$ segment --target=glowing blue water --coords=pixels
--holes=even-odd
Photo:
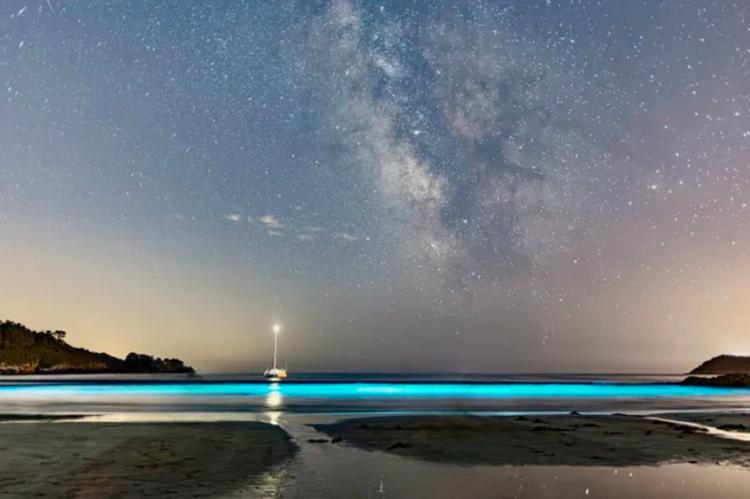
[[[427,398],[432,399],[491,399],[606,398],[681,398],[738,396],[750,398],[750,389],[724,388],[670,384],[566,383],[512,383],[490,384],[452,383],[305,383],[301,384],[289,383],[194,383],[100,383],[28,384],[0,385],[0,398],[24,396],[37,397],[115,396],[206,397],[262,397],[277,394],[287,399],[347,399],[362,400]]]

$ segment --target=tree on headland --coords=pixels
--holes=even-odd
[[[39,373],[88,373],[93,372],[106,373],[194,373],[193,369],[178,359],[153,357],[149,355],[132,353],[122,359],[103,353],[94,352],[68,344],[65,340],[67,333],[62,330],[54,330],[34,331],[19,323],[0,320],[0,374]]]

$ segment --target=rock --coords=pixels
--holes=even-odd
[[[750,374],[750,356],[720,355],[706,361],[689,373],[692,374],[726,374],[741,373]]]
[[[748,429],[744,424],[723,424],[716,427],[721,430],[734,431],[744,431]]]
[[[714,377],[709,377],[689,376],[681,383],[685,385],[702,386],[708,386],[730,388],[750,388],[750,374],[734,373],[732,374],[726,374]]]
[[[552,432],[567,432],[568,430],[564,428],[559,428],[547,426],[536,426],[532,428],[532,431],[539,432],[543,431]]]
[[[180,359],[168,358],[163,359],[144,354],[129,353],[119,368],[121,372],[134,373],[192,373],[195,371],[190,367],[185,365]]]
[[[396,442],[388,446],[386,450],[391,450],[403,448],[407,448],[411,447],[411,444],[409,444],[399,441]]]
[[[331,439],[331,443],[339,443],[343,441],[343,439],[341,436],[337,435]]]

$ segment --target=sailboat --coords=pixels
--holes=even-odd
[[[264,371],[264,377],[272,381],[279,381],[288,377],[287,368],[281,368],[277,367],[277,352],[278,334],[280,330],[280,326],[278,324],[274,324],[273,329],[274,336],[274,340],[273,361],[272,366]]]

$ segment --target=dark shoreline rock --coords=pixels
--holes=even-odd
[[[719,355],[704,362],[699,366],[692,370],[689,374],[732,374],[741,373],[750,374],[750,356],[723,355]]]
[[[696,386],[705,386],[731,388],[750,388],[750,374],[734,373],[711,377],[690,376],[683,380],[681,384]]]

